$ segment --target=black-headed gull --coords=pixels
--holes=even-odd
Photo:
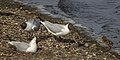
[[[31,41],[30,43],[21,42],[15,41],[11,41],[7,43],[11,43],[9,44],[13,45],[18,49],[16,50],[27,52],[36,52],[37,50],[36,37],[34,37]]]
[[[52,23],[51,22],[42,20],[39,16],[38,18],[39,18],[41,23],[45,26],[48,31],[49,32],[56,36],[60,36],[68,34],[70,31],[68,27],[69,24],[64,25],[60,24]]]
[[[40,28],[41,22],[40,24],[39,20],[29,20],[25,22],[20,25],[22,29],[23,29],[27,31],[38,31]]]

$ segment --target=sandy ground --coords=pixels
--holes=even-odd
[[[52,35],[47,31],[43,25],[41,25],[41,28],[36,32],[28,32],[21,29],[20,24],[30,19],[34,19],[37,16],[39,16],[46,20],[50,21],[54,23],[67,24],[60,20],[51,18],[46,15],[40,14],[35,12],[35,8],[30,8],[29,6],[25,6],[18,3],[11,2],[10,0],[1,0],[0,3],[0,38],[0,60],[65,60],[63,59],[68,60],[119,60],[120,58],[119,58],[120,56],[114,53],[112,53],[110,49],[105,47],[102,47],[94,41],[89,37],[86,35],[82,33],[78,33],[78,32],[72,24],[69,25],[71,32],[67,35],[63,36],[62,35],[63,39],[58,38]],[[14,46],[9,45],[11,44],[6,43],[11,40],[26,42],[30,42],[31,40],[35,35],[37,38],[38,51],[35,53],[27,53],[16,50]]]

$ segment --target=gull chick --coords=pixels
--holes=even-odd
[[[40,19],[41,24],[43,24],[46,28],[48,31],[49,32],[53,34],[53,35],[60,36],[68,34],[70,31],[68,27],[69,24],[64,25],[48,22],[50,21],[46,21],[42,20],[39,16],[38,18]]]
[[[40,29],[40,25],[41,25],[39,21],[40,20],[30,20],[28,21],[27,21],[23,23],[20,25],[22,29],[26,30],[27,31],[38,31]]]
[[[15,46],[17,50],[27,52],[36,52],[37,50],[36,37],[34,37],[31,41],[30,43],[20,42],[15,41],[7,42],[10,44]]]

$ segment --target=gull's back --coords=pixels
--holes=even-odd
[[[60,30],[65,28],[63,26],[65,25],[55,24],[48,21],[46,21],[44,22],[48,29],[54,33],[55,33],[61,32],[62,31]]]
[[[28,47],[29,48],[30,47],[28,43],[22,42],[13,42],[13,44],[17,49],[18,50],[22,51],[26,51]]]

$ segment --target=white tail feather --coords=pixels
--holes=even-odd
[[[66,26],[67,28],[69,24],[66,24]]]
[[[31,45],[35,42],[36,44],[36,37],[34,37],[29,44]]]
[[[14,45],[12,41],[7,43],[10,43],[8,44]]]

